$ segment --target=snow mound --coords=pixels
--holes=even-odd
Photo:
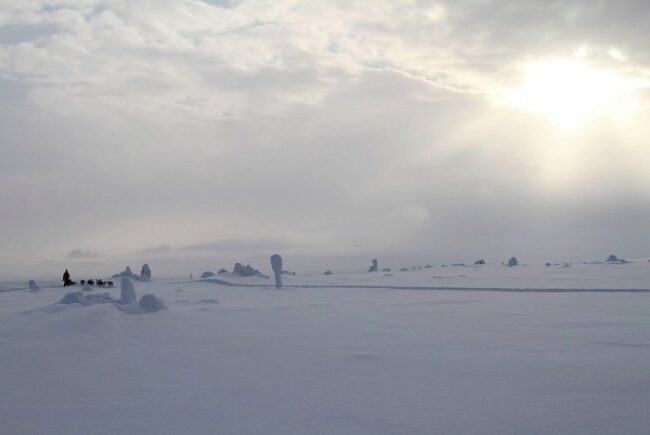
[[[115,299],[108,293],[84,293],[84,291],[68,292],[64,296],[58,303],[40,310],[42,311],[52,313],[60,311],[61,305],[76,305],[87,306],[99,304],[111,304],[122,312],[129,314],[133,314],[151,312],[155,312],[166,309],[167,307],[163,300],[152,294],[144,295],[138,303],[133,283],[129,277],[123,277],[121,283],[121,290],[120,299]]]
[[[86,293],[85,298],[90,304],[111,303],[115,303],[118,301],[113,298],[108,293],[104,293],[98,294],[95,293],[91,294],[87,294]]]
[[[139,307],[146,312],[156,312],[167,308],[166,304],[159,298],[152,294],[148,294],[143,296],[138,303]]]
[[[110,303],[118,303],[119,301],[111,297],[108,293],[96,294],[84,294],[83,291],[78,291],[76,292],[70,292],[66,293],[62,299],[57,303],[65,305],[79,304],[85,306],[97,304]]]
[[[76,304],[85,305],[90,305],[84,294],[80,291],[77,292],[69,292],[65,294],[63,298],[59,302],[59,304],[68,305]]]

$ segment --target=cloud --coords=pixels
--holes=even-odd
[[[520,66],[538,58],[570,57],[580,50],[586,63],[614,70],[623,77],[647,79],[650,63],[645,45],[650,8],[646,2],[536,1],[531,0],[384,2],[273,1],[160,1],[74,0],[46,2],[5,1],[0,15],[0,116],[3,157],[0,161],[0,239],[0,271],[13,272],[13,261],[36,262],[43,258],[58,258],[71,246],[91,246],[115,259],[151,255],[201,261],[217,254],[227,262],[260,252],[281,250],[293,257],[329,261],[332,268],[381,255],[461,261],[463,255],[505,258],[510,255],[547,257],[558,245],[566,255],[587,255],[616,243],[621,256],[642,256],[650,241],[634,216],[646,216],[650,196],[646,122],[649,93],[642,91],[636,95],[644,109],[624,120],[594,120],[590,128],[571,136],[558,135],[544,118],[491,104],[492,90],[521,82]],[[87,258],[92,252],[80,250],[68,258]],[[590,228],[591,238],[580,228]]]
[[[291,244],[288,241],[280,239],[226,239],[192,245],[182,248],[183,250],[194,251],[248,251],[281,250],[290,248]]]
[[[69,259],[94,259],[99,258],[102,256],[101,255],[97,253],[90,250],[85,250],[77,248],[70,251],[66,256]]]
[[[622,52],[631,64],[648,62],[645,52],[632,44],[642,39],[644,26],[620,25],[625,20],[642,21],[650,16],[650,8],[644,2],[626,1],[616,5],[583,1],[494,1],[423,2],[419,5],[407,0],[376,3],[372,9],[328,2],[299,2],[284,0],[263,5],[245,0],[225,8],[194,1],[132,2],[127,4],[108,0],[100,2],[68,2],[65,8],[13,3],[3,20],[8,26],[55,26],[59,31],[22,44],[4,44],[0,69],[31,84],[33,102],[52,108],[62,101],[81,111],[102,108],[150,113],[154,117],[181,111],[190,116],[210,119],[247,118],[258,114],[262,107],[264,113],[282,112],[294,104],[316,104],[368,70],[391,70],[443,89],[480,96],[492,87],[511,79],[516,63],[538,56],[569,55],[587,43],[593,52]]]
[[[147,254],[163,254],[167,253],[172,252],[173,248],[169,245],[161,245],[159,246],[158,246],[146,248],[140,251],[140,253]]]

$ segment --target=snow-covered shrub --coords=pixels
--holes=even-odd
[[[28,285],[30,291],[35,292],[40,291],[40,287],[36,284],[35,280],[29,280]]]

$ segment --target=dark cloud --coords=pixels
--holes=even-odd
[[[172,252],[172,247],[169,245],[161,245],[159,246],[146,248],[140,251],[140,253],[147,254],[163,254],[167,253]]]
[[[10,26],[0,27],[0,44],[17,44],[17,43],[33,41],[37,39],[49,36],[56,32],[56,27],[52,25],[14,25]]]
[[[77,248],[70,251],[66,256],[69,259],[96,259],[102,256],[100,254],[90,250],[86,250]]]
[[[251,251],[280,250],[289,248],[292,245],[288,241],[280,239],[252,239],[248,240],[242,239],[226,239],[224,240],[220,240],[192,245],[186,246],[180,249],[190,251]]]

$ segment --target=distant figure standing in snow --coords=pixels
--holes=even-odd
[[[64,288],[65,287],[70,286],[72,285],[72,281],[70,279],[70,274],[68,270],[66,269],[63,275]]]
[[[282,269],[282,259],[280,255],[276,254],[271,256],[270,260],[271,264],[275,277],[276,284],[276,288],[279,289],[282,287],[282,281],[281,277]]]

